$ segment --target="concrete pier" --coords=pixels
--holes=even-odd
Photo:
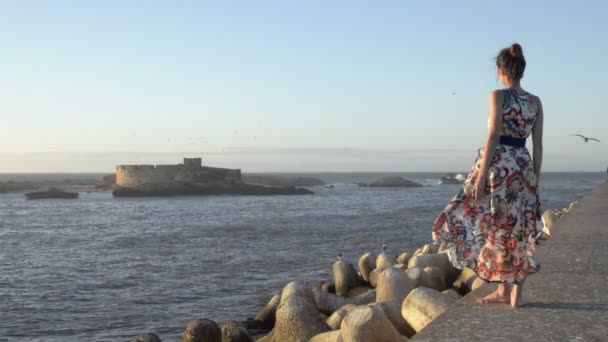
[[[483,297],[495,289],[495,285],[488,285],[469,294],[453,305],[443,314],[412,339],[418,341],[608,341],[608,183],[603,183],[590,194],[583,198],[576,207],[557,222],[552,230],[553,239],[542,241],[537,250],[537,257],[541,265],[540,271],[530,276],[525,284],[523,301],[527,304],[517,310],[505,304],[477,304],[476,298]]]

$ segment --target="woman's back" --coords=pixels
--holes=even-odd
[[[515,89],[503,89],[504,98],[502,112],[502,120],[501,135],[516,138],[527,138],[531,133],[539,113],[539,98],[527,92],[523,93],[518,93]]]

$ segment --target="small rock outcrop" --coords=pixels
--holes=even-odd
[[[424,185],[396,176],[388,176],[386,177],[382,177],[370,183],[369,182],[369,187],[421,187]]]
[[[204,319],[200,319],[196,320],[193,320],[189,322],[182,338],[182,342],[222,342],[222,335],[220,327],[212,320]]]

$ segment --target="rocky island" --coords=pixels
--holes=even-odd
[[[184,158],[183,164],[171,165],[118,165],[116,171],[116,185],[112,193],[116,197],[143,197],[195,195],[219,195],[223,194],[242,195],[289,195],[312,194],[310,190],[293,186],[268,186],[246,183],[242,178],[240,169],[233,169],[202,166],[202,158]]]
[[[356,184],[360,187],[395,187],[399,188],[408,187],[422,187],[423,185],[413,181],[405,179],[401,177],[395,176],[385,176],[387,177],[382,177],[369,183],[360,182]]]
[[[43,199],[75,199],[80,195],[76,192],[70,192],[64,191],[60,189],[55,188],[51,188],[46,191],[31,192],[25,194],[26,198],[30,200]]]

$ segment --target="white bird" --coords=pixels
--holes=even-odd
[[[382,244],[381,248],[382,252],[385,252],[387,248],[387,245],[386,244]]]
[[[586,137],[580,134],[570,134],[573,136],[578,136],[585,140],[583,141],[586,143],[591,140],[599,142],[601,141],[595,138],[590,137]]]

